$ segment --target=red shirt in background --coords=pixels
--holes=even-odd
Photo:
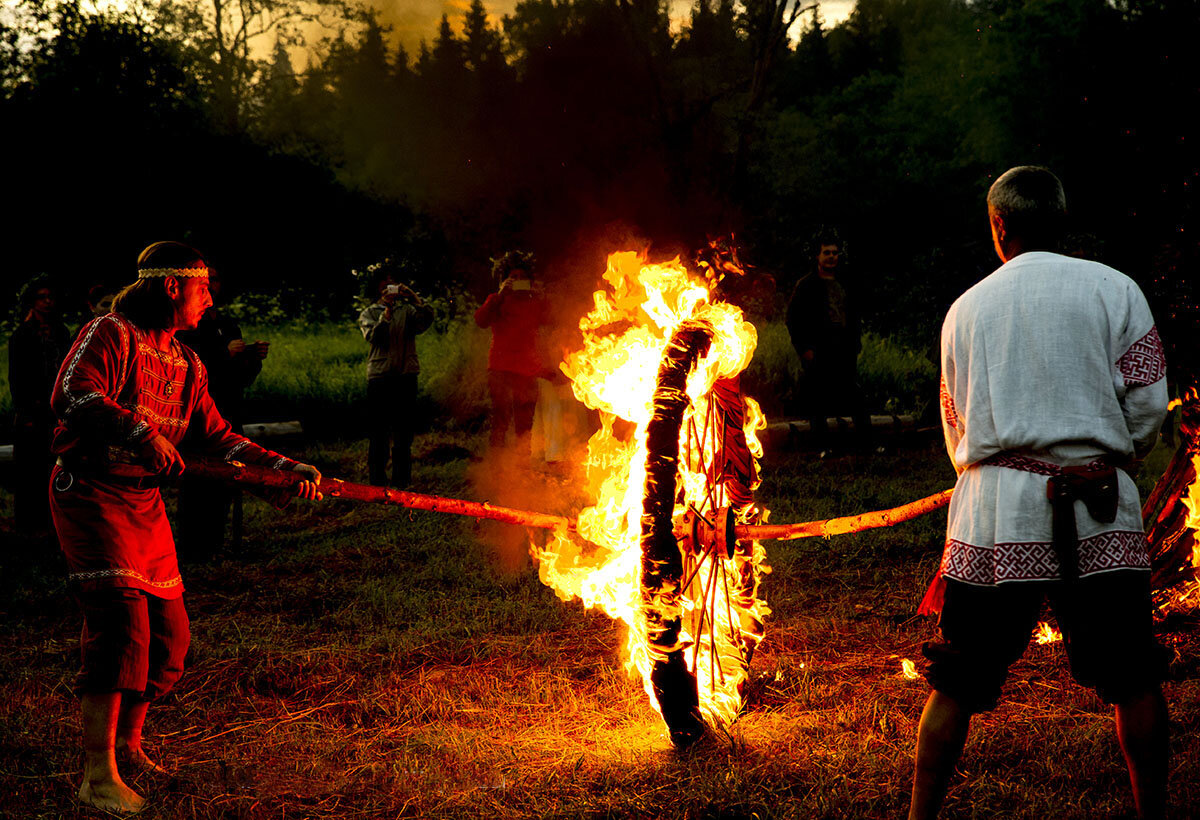
[[[532,291],[507,290],[490,295],[474,316],[477,325],[482,328],[491,328],[492,332],[488,370],[509,372],[527,376],[540,376],[544,370],[538,344],[538,329],[546,321],[547,307],[545,297]]]

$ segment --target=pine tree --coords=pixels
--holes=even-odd
[[[474,71],[478,71],[489,65],[493,65],[502,59],[500,49],[500,34],[488,25],[487,13],[482,0],[473,0],[464,15],[464,51],[467,66]]]

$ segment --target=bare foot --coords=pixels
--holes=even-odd
[[[126,814],[138,813],[144,808],[145,800],[122,782],[118,780],[107,780],[93,781],[85,778],[77,796],[82,803],[105,811]]]
[[[127,762],[140,772],[147,772],[157,774],[166,774],[166,770],[148,757],[141,746],[131,747],[118,738],[116,746],[116,755],[119,762]]]

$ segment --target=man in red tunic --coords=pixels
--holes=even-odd
[[[189,439],[211,456],[293,470],[306,476],[298,495],[317,500],[320,472],[263,448],[236,434],[218,413],[208,392],[206,370],[194,352],[174,339],[177,330],[194,329],[211,302],[206,265],[199,252],[181,243],[159,242],[144,250],[138,260],[138,279],[115,298],[112,311],[83,327],[59,372],[50,405],[59,420],[52,446],[59,459],[51,477],[50,500],[54,523],[69,569],[69,585],[83,612],[82,664],[75,688],[81,699],[85,766],[80,801],[108,811],[133,812],[143,807],[144,799],[125,784],[117,771],[116,751],[137,768],[162,771],[142,749],[142,727],[149,703],[169,690],[180,677],[190,637],[174,543],[159,488],[164,479],[179,476],[185,464],[176,448],[190,427]]]

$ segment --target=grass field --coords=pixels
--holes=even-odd
[[[194,637],[189,667],[178,687],[150,712],[147,747],[175,772],[172,778],[134,780],[150,799],[149,818],[637,817],[894,818],[905,812],[916,726],[927,686],[901,676],[901,658],[917,660],[934,626],[914,611],[940,554],[944,513],[861,535],[770,544],[766,595],[774,612],[752,670],[747,707],[729,736],[683,756],[671,752],[662,725],[620,660],[621,630],[604,616],[558,600],[521,555],[522,532],[481,526],[473,520],[332,502],[294,505],[282,513],[250,499],[244,550],[185,572]],[[944,816],[951,818],[1132,817],[1132,805],[1109,710],[1070,680],[1061,645],[1033,646],[1016,668],[1000,708],[976,721]],[[18,540],[5,531],[0,603],[0,817],[75,817],[80,760],[76,706],[69,688],[76,659],[79,625],[53,544]],[[818,460],[801,453],[770,454],[760,495],[778,521],[808,520],[900,504],[950,485],[953,475],[938,444],[916,441],[882,456]],[[487,487],[488,469],[461,457],[483,443],[462,433],[420,436],[415,482],[424,491],[568,513],[578,500],[540,472]],[[1166,691],[1172,711],[1172,804],[1175,817],[1195,817],[1200,803],[1200,645],[1192,627],[1162,637],[1176,651]],[[362,479],[365,447],[353,443],[315,446],[294,453],[341,477]],[[1166,462],[1159,452],[1144,483]]]

